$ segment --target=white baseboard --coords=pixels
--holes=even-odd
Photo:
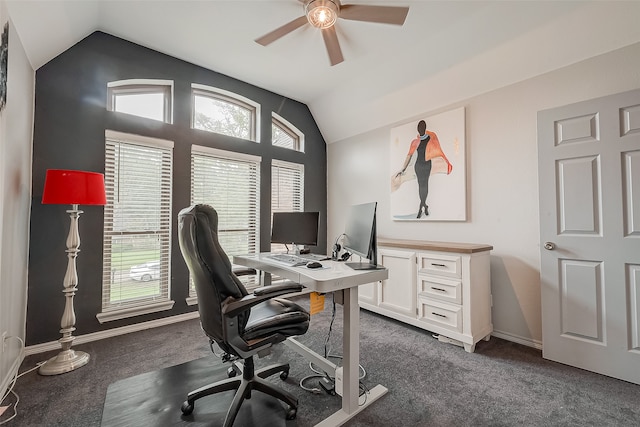
[[[121,335],[167,325],[200,317],[198,311],[187,313],[146,322],[120,327],[83,335],[76,336],[73,343],[75,345],[81,344]],[[53,350],[60,349],[60,344],[56,341],[29,346],[25,348],[25,355],[31,355]]]
[[[538,349],[538,350],[542,350],[542,341],[535,340],[504,332],[494,330],[491,335],[502,339],[520,344]]]
[[[106,330],[84,335],[76,336],[74,341],[74,345],[81,344],[144,330],[176,323],[183,321],[194,319],[199,317],[199,312],[192,312],[141,323]],[[542,350],[542,342],[504,332],[494,330],[491,334],[493,336],[527,346]],[[58,341],[54,341],[26,347],[20,363],[25,356],[42,353],[48,351],[59,349],[60,345]],[[6,379],[1,379],[0,390],[2,390]]]

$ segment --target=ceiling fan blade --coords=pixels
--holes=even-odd
[[[331,65],[332,66],[342,62],[344,60],[339,43],[335,29],[335,25],[330,27],[322,30],[322,34],[324,41],[329,57]]]
[[[342,5],[340,9],[339,17],[344,19],[351,20],[399,25],[403,25],[410,7],[379,6],[363,5]]]
[[[257,43],[266,46],[271,43],[293,31],[300,27],[308,22],[306,16],[301,16],[266,34],[254,40],[257,42]]]

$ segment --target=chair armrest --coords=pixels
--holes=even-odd
[[[232,268],[232,272],[237,276],[254,275],[258,272],[253,268],[240,266],[236,266]]]
[[[259,296],[270,294],[281,291],[282,290],[286,290],[290,292],[299,292],[302,290],[303,286],[299,284],[295,283],[286,283],[284,284],[265,286],[257,288],[253,291],[254,295]]]
[[[263,288],[276,288],[268,292],[264,291],[260,291],[259,294],[254,293],[247,295],[240,299],[234,300],[230,298],[223,303],[222,314],[227,317],[234,317],[254,306],[264,301],[293,292],[302,290],[302,286],[298,284],[286,284],[284,285],[277,285]],[[255,290],[262,289],[262,288],[258,288]]]

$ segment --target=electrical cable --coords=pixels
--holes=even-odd
[[[32,368],[19,374],[17,369],[9,386],[7,390],[0,400],[0,404],[11,394],[15,395],[16,401],[13,405],[13,415],[5,420],[0,421],[0,425],[6,424],[17,416],[17,407],[20,400],[19,396],[13,389],[18,379],[24,375],[29,373],[37,369],[41,366],[47,362],[42,361]],[[20,355],[24,350],[25,346],[24,342],[20,337],[14,336],[9,336],[4,339],[14,338],[20,342]],[[4,345],[1,342],[0,345]]]
[[[362,406],[366,404],[368,395],[370,394],[370,390],[369,389],[364,383],[360,382],[359,383],[359,389],[361,392],[359,396],[360,397],[364,396],[364,398],[363,402],[358,404],[360,406]]]
[[[339,235],[338,236],[334,243],[332,253],[332,259],[337,261],[341,261],[341,259],[339,256],[340,251],[344,248],[342,246],[338,244],[339,239],[343,236],[347,236],[345,235],[347,234],[343,233]]]
[[[315,373],[305,377],[300,380],[299,385],[303,390],[318,394],[322,392],[321,388],[313,387],[308,387],[303,384],[310,379],[319,378],[326,378],[335,383],[335,378],[328,373],[315,367],[311,361],[308,368]],[[324,344],[324,359],[333,358],[343,359],[342,355],[331,354],[331,349],[329,344],[334,322],[336,318],[336,305],[335,296],[332,292],[332,313],[328,332]],[[361,373],[359,376],[359,380],[365,379],[366,371],[362,365],[359,365],[359,370]],[[361,390],[365,389],[360,395],[369,393],[368,389],[359,381],[359,386]],[[366,396],[365,398],[365,404],[366,402]]]

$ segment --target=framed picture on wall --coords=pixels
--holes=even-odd
[[[6,104],[7,88],[8,55],[8,32],[9,34],[8,22],[6,22],[3,27],[1,38],[0,47],[0,112],[3,110]]]
[[[393,221],[466,221],[466,170],[465,147],[465,109],[462,107],[457,109],[409,122],[391,129],[390,140],[390,160],[391,182],[390,210]]]

